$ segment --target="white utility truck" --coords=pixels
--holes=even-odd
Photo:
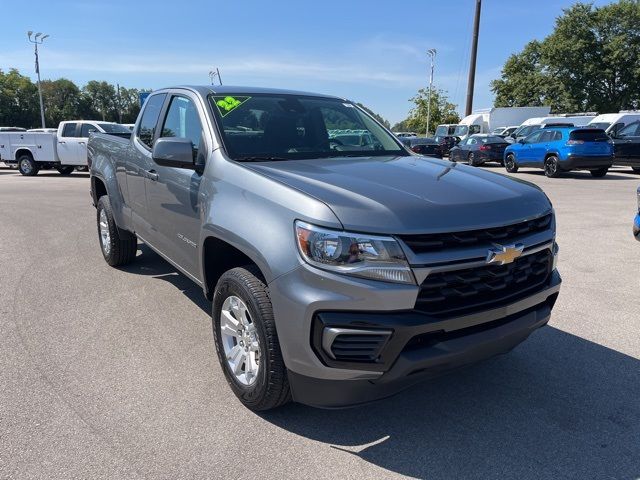
[[[537,117],[548,115],[551,108],[547,106],[540,107],[497,107],[477,110],[472,113],[461,120],[460,123],[452,128],[452,125],[440,125],[436,131],[436,136],[452,135],[458,137],[462,140],[466,139],[470,135],[482,133],[490,133],[498,127],[506,127],[514,125],[519,125],[526,120],[532,117]]]
[[[610,136],[615,136],[617,132],[630,123],[636,121],[640,120],[640,111],[634,110],[622,110],[617,113],[610,113],[598,115],[590,121],[588,125],[591,127],[604,129]]]
[[[61,175],[70,175],[76,167],[87,167],[87,141],[92,131],[120,136],[128,138],[132,132],[128,129],[119,124],[109,122],[85,120],[61,122],[56,132],[0,132],[0,161],[10,166],[17,165],[20,172],[26,176],[34,176],[42,169],[50,169],[55,168]]]

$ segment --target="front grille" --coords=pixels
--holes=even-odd
[[[524,235],[545,231],[550,228],[553,215],[549,214],[542,217],[527,221],[500,227],[448,233],[409,235],[401,235],[397,236],[416,254],[438,251],[450,248],[471,247],[496,241],[502,244],[512,243],[516,239]]]
[[[456,315],[462,315],[501,306],[520,299],[537,289],[548,280],[552,266],[552,252],[547,249],[540,252],[520,257],[512,263],[504,265],[489,265],[446,272],[430,274],[421,285],[415,309],[433,316],[444,318]]]
[[[378,335],[370,334],[341,334],[336,337],[331,345],[331,351],[337,361],[366,361],[368,362],[375,361],[378,357],[382,348],[390,336],[386,333]]]

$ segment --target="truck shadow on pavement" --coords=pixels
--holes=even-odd
[[[325,411],[294,404],[260,417],[286,430],[320,442],[396,473],[421,478],[635,478],[640,475],[640,361],[615,351],[551,327],[544,327],[511,353],[415,387],[387,400],[354,409]]]
[[[262,419],[294,434],[323,443],[343,455],[352,455],[392,472],[418,478],[438,479],[461,478],[638,478],[640,474],[640,360],[547,325],[533,334],[530,338],[510,353],[410,388],[394,397],[368,405],[340,410],[324,410],[293,404],[259,415]],[[141,242],[137,261],[121,270],[134,274],[147,275],[171,283],[209,315],[211,307],[199,287]]]
[[[122,271],[133,274],[151,276],[156,279],[162,280],[171,283],[188,298],[208,315],[211,315],[211,304],[205,297],[202,288],[197,285],[147,246],[146,244],[139,242],[138,247],[139,252],[134,263],[118,268]]]

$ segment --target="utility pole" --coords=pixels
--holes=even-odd
[[[430,69],[429,91],[428,96],[427,114],[426,135],[427,136],[429,135],[430,125],[430,118],[431,104],[433,83],[434,71],[435,58],[436,54],[436,49],[432,48],[427,51],[427,53],[430,57],[431,62]]]
[[[479,27],[481,11],[481,0],[476,0],[476,4],[473,35],[469,70],[467,96],[466,102],[465,117],[472,113],[476,66],[477,50],[479,33]]]
[[[44,107],[41,86],[40,71],[39,66],[38,47],[49,35],[44,35],[40,32],[36,33],[33,39],[31,37],[34,31],[28,31],[28,36],[29,42],[33,43],[35,48],[35,70],[37,74],[37,81],[39,97],[42,128],[46,128],[45,121]]]
[[[210,81],[211,79],[211,85],[214,85],[214,78],[217,77],[219,82],[219,85],[222,85],[222,82],[219,70],[216,66],[215,70],[213,70],[209,71]]]
[[[118,112],[118,116],[119,122],[121,125],[122,121],[121,100],[120,91],[120,87],[118,82],[117,85],[117,92]]]

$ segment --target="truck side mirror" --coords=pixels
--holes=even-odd
[[[195,169],[194,150],[191,140],[185,138],[167,137],[165,138],[160,138],[155,142],[152,153],[152,158],[158,165],[177,168]]]

